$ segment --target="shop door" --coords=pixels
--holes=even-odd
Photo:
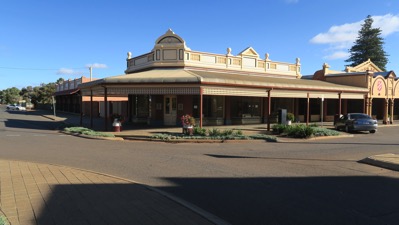
[[[164,125],[173,126],[177,125],[176,124],[177,110],[177,99],[175,95],[166,95],[164,98]]]

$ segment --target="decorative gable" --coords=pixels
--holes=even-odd
[[[346,67],[345,71],[348,72],[363,72],[367,71],[374,72],[383,72],[382,70],[369,59],[368,60],[354,67]]]
[[[251,47],[249,47],[247,48],[238,54],[240,56],[254,57],[259,58],[259,54]]]
[[[153,51],[157,49],[161,49],[165,48],[170,49],[183,49],[190,50],[186,45],[184,40],[178,35],[174,33],[171,29],[168,29],[168,30],[165,34],[161,36],[156,40],[155,45]]]

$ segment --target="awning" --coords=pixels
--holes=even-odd
[[[155,69],[136,73],[110,77],[78,85],[84,95],[89,95],[92,90],[94,95],[104,95],[104,88],[106,87],[108,96],[126,96],[130,94],[149,94],[153,95],[160,94],[169,94],[184,95],[199,94],[201,87],[204,95],[246,96],[251,96],[266,97],[271,89],[271,97],[306,98],[308,93],[313,98],[320,97],[338,99],[340,93],[348,98],[363,99],[364,95],[368,93],[368,89],[364,88],[337,84],[316,80],[289,78],[280,78],[275,75],[271,76],[249,73],[236,73],[232,71],[221,72],[190,70],[179,68],[169,69]]]
[[[76,88],[78,89],[72,89],[63,91],[55,92],[54,95],[57,96],[66,95],[70,95],[78,93],[80,90],[81,89]]]

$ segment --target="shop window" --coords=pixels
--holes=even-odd
[[[223,118],[224,101],[224,97],[222,96],[203,96],[203,111],[204,117],[213,118]]]
[[[253,117],[260,117],[261,113],[261,98],[249,97],[232,97],[231,102],[231,113],[232,117],[248,118]]]

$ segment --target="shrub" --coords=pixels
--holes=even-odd
[[[202,136],[206,136],[206,130],[205,128],[195,127],[193,129],[193,134],[196,135]]]
[[[288,121],[294,121],[295,119],[295,117],[293,113],[287,113],[286,118]]]
[[[64,131],[74,133],[81,133],[85,131],[90,131],[90,129],[83,127],[68,127],[64,129]]]
[[[312,127],[301,124],[300,125],[290,126],[289,125],[288,129],[284,132],[288,134],[286,135],[290,137],[301,138],[307,138],[313,135],[313,131]]]
[[[215,128],[210,129],[208,131],[208,135],[212,137],[219,136],[223,135],[222,134],[222,133],[219,129]]]
[[[83,127],[68,127],[63,130],[70,133],[77,133],[91,136],[104,137],[116,137],[113,134],[97,132],[87,128]]]
[[[272,127],[273,133],[276,134],[280,134],[285,133],[285,129],[286,130],[288,126],[284,124],[274,124]]]
[[[229,129],[225,130],[222,132],[223,137],[224,136],[234,135],[233,134],[233,130]]]
[[[328,129],[319,127],[312,127],[313,131],[313,136],[338,136],[339,134],[340,133],[335,130]]]
[[[242,130],[236,130],[235,135],[239,136],[237,135],[243,135],[243,134]]]
[[[265,140],[269,142],[277,142],[277,141],[276,137],[266,135],[262,134],[257,134],[253,135],[250,135],[249,138],[254,139],[258,139]]]

